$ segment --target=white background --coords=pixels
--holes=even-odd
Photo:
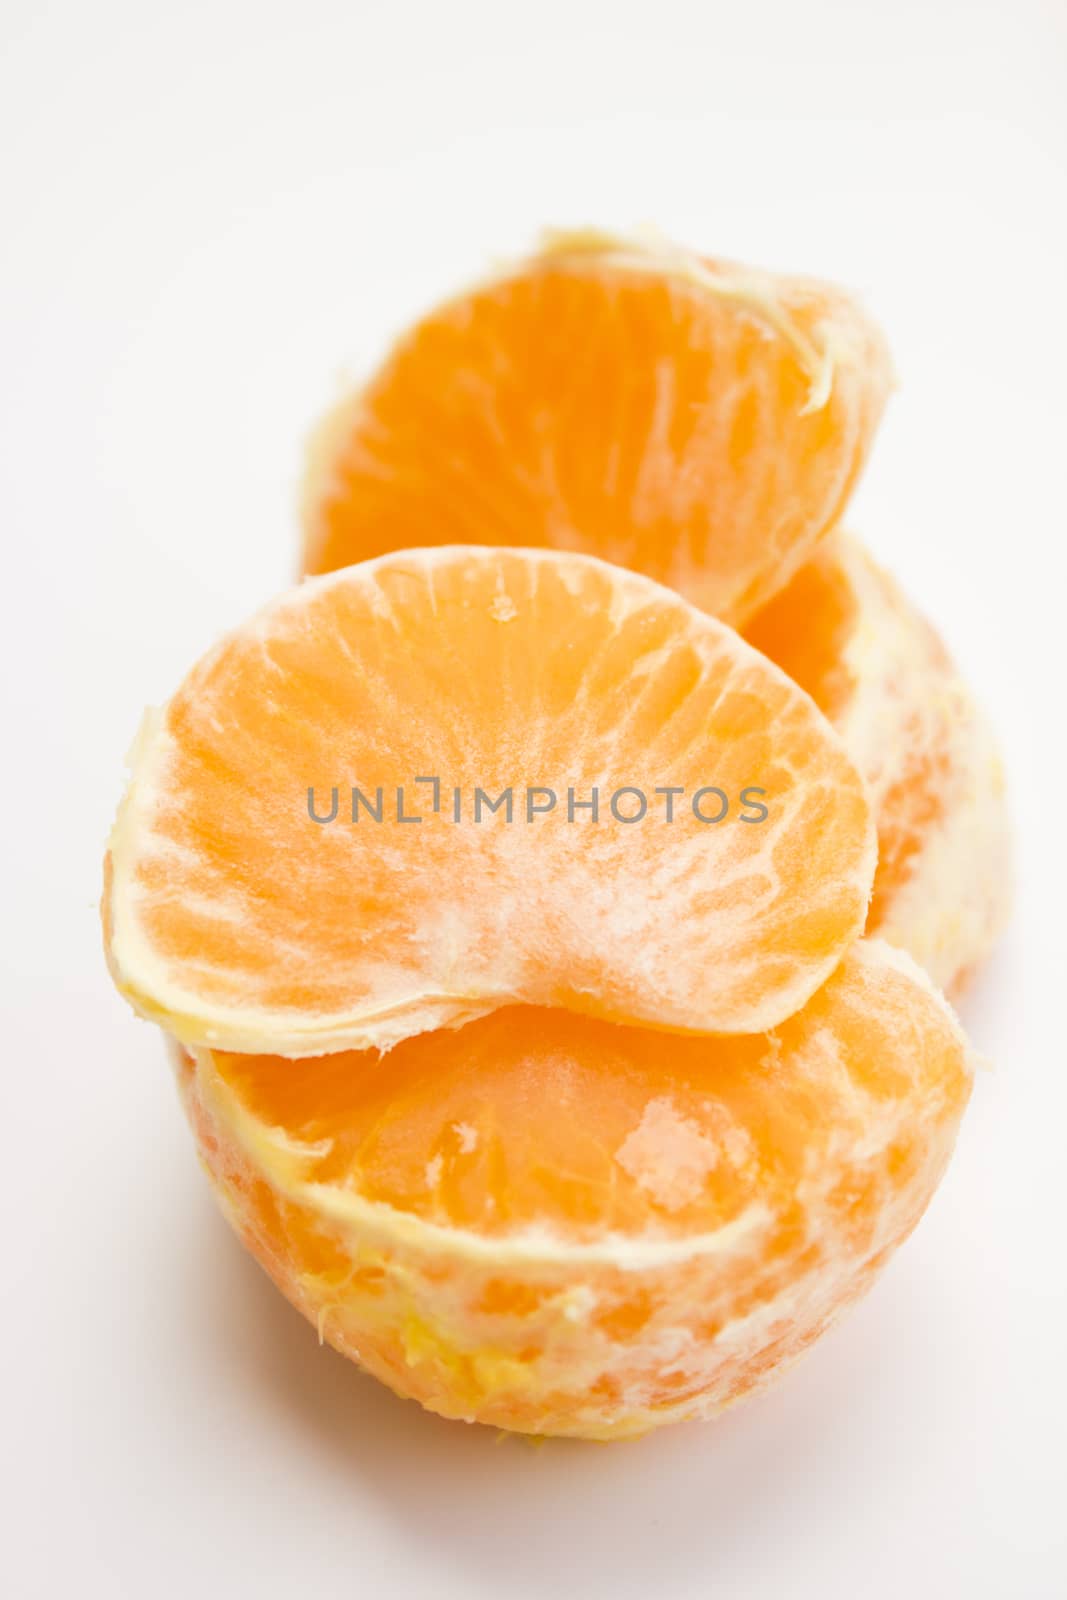
[[[3,540],[3,1274],[2,1582],[12,1597],[412,1596],[682,1596],[1051,1600],[1067,1593],[1064,1498],[1067,1055],[1064,1040],[1063,562],[1067,457],[1067,9],[1061,0],[822,0],[406,5],[1,0],[0,12],[0,524]],[[940,624],[999,725],[1012,782],[1019,853],[1018,913],[964,1014],[993,1067],[979,1082],[952,1170],[922,1226],[866,1303],[772,1395],[713,1423],[613,1447],[507,1442],[402,1405],[317,1343],[231,1239],[202,1182],[155,1035],[109,989],[97,929],[100,858],[142,705],[163,699],[212,637],[290,579],[302,438],[344,373],[359,372],[416,311],[553,221],[649,222],[705,250],[836,277],[860,289],[889,330],[902,380],[851,520]]]

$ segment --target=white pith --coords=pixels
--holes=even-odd
[[[877,928],[879,935],[908,949],[941,988],[951,989],[987,956],[1007,917],[1011,897],[1010,830],[1002,768],[991,728],[956,669],[936,644],[922,615],[854,539],[837,534],[834,545],[857,602],[857,625],[843,652],[843,663],[853,687],[847,705],[834,722],[855,762],[866,779],[877,819],[893,817],[888,792],[900,775],[902,762],[928,748],[945,750],[947,768],[939,818],[929,827],[912,861],[907,879],[894,891]]]

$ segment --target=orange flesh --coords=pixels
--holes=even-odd
[[[332,1342],[399,1390],[438,1410],[511,1427],[603,1435],[644,1430],[688,1407],[715,1408],[762,1384],[783,1360],[803,1349],[863,1288],[919,1217],[946,1161],[971,1087],[966,1046],[948,1010],[910,964],[877,945],[858,945],[807,1008],[766,1037],[687,1039],[548,1010],[509,1007],[466,1027],[411,1039],[383,1058],[349,1052],[311,1062],[204,1053],[182,1071],[187,1102],[210,1171],[242,1236],[288,1295]],[[627,1261],[627,1239],[648,1254]],[[347,1217],[345,1195],[363,1207]]]
[[[694,263],[710,282],[694,281],[685,268],[593,240],[571,239],[430,314],[406,336],[362,392],[349,398],[322,427],[312,452],[305,492],[305,571],[322,572],[428,536],[586,550],[666,582],[701,607],[733,623],[810,692],[832,721],[877,794],[880,859],[867,926],[914,950],[938,980],[953,989],[989,948],[1004,917],[1005,832],[995,751],[940,646],[887,579],[871,611],[858,600],[831,535],[869,449],[890,382],[889,362],[878,332],[839,290],[707,261]],[[903,675],[851,661],[862,610],[863,623],[896,635],[913,656]],[[785,330],[835,358],[828,400],[812,404],[812,368]],[[873,706],[888,724],[880,756],[846,726],[856,705]],[[967,832],[983,855],[983,888],[968,889],[958,862]],[[716,294],[714,287],[747,282],[755,295]]]
[[[459,1030],[440,1030],[405,1041],[381,1058],[375,1052],[344,1052],[294,1063],[284,1058],[215,1053],[215,1069],[257,1120],[313,1145],[329,1139],[332,1149],[307,1164],[308,1181],[347,1184],[366,1197],[435,1221],[492,1234],[544,1220],[588,1238],[655,1225],[681,1235],[729,1221],[756,1197],[787,1211],[806,1164],[832,1160],[829,1147],[843,1132],[860,1141],[875,1110],[911,1096],[916,1081],[930,1097],[962,1089],[958,1048],[948,1029],[915,1041],[918,1058],[907,1058],[882,1035],[888,1016],[906,1017],[914,1030],[912,979],[880,970],[864,987],[856,978],[845,1003],[840,983],[822,992],[769,1038],[764,1034],[734,1038],[683,1037],[608,1023],[553,1008],[505,1007]],[[920,1129],[904,1127],[893,1160],[904,1164]],[[835,1059],[812,1046],[819,1028],[832,1028]]]
[[[931,832],[945,816],[944,791],[950,772],[950,753],[943,747],[933,749],[915,748],[909,753],[899,774],[884,797],[884,813],[887,820],[879,834],[879,861],[868,917],[868,930],[875,933],[881,929],[899,891],[909,880]]]
[[[864,556],[844,557],[840,543],[835,539],[822,548],[744,630],[747,640],[781,666],[815,701],[836,726],[843,726],[859,686],[857,669],[849,667],[849,649],[861,624],[906,628],[915,646],[910,667],[919,669],[923,702],[902,719],[899,707],[917,692],[908,682],[887,681],[881,686],[886,708],[883,746],[877,762],[865,775],[874,782],[887,767],[891,781],[881,784],[877,812],[879,858],[867,927],[869,933],[879,933],[901,889],[907,883],[934,829],[944,821],[953,773],[952,726],[947,717],[938,722],[933,713],[954,670],[936,633],[912,609],[893,581]],[[857,558],[865,562],[864,575],[872,582],[881,617],[865,614],[854,584]]]
[[[321,573],[415,543],[482,543],[587,551],[667,583],[713,614],[736,624],[771,596],[839,516],[868,451],[889,384],[888,362],[880,337],[845,295],[832,288],[707,262],[698,265],[727,284],[752,281],[802,341],[837,358],[829,398],[813,400],[813,374],[791,342],[751,304],[716,294],[672,271],[599,254],[537,256],[506,276],[440,307],[405,337],[367,388],[325,425],[307,486],[305,572]]]
[[[971,1085],[965,1041],[945,1005],[905,958],[857,938],[872,884],[874,839],[861,776],[793,680],[842,729],[863,687],[854,657],[865,605],[835,544],[817,544],[838,519],[867,453],[889,382],[880,336],[835,289],[763,277],[776,313],[598,249],[553,251],[429,316],[331,422],[308,482],[305,567],[314,574],[399,550],[401,555],[291,596],[205,657],[166,709],[127,801],[106,866],[105,935],[115,978],[137,1006],[191,1046],[178,1077],[205,1164],[232,1223],[281,1289],[335,1347],[433,1411],[510,1428],[610,1438],[717,1409],[766,1384],[861,1294],[920,1216],[946,1164]],[[868,928],[882,925],[946,811],[950,745],[918,713],[873,780],[881,851]],[[706,827],[683,805],[672,827],[539,815],[535,825],[471,813],[472,797],[539,785],[586,799],[599,790],[721,787],[733,807],[730,823]],[[782,672],[668,593],[593,562],[543,552],[587,551],[662,581],[745,634]],[[767,828],[737,826],[738,796],[756,784],[772,804]],[[829,391],[817,398],[804,348],[837,352]],[[350,788],[383,798],[385,825],[349,813]],[[324,809],[338,789],[340,821],[316,826],[303,806],[310,787]],[[932,683],[951,670],[929,629],[921,644]],[[439,810],[414,780],[430,772],[443,783]],[[464,796],[460,821],[449,818],[452,785]],[[886,615],[904,602],[884,579]]]
[[[816,989],[862,926],[873,868],[873,832],[861,780],[811,701],[732,632],[660,587],[585,557],[483,549],[402,554],[295,591],[205,657],[170,703],[117,827],[108,939],[120,985],[181,1038],[308,1055],[346,1043],[377,1044],[519,999],[679,1030],[745,1032],[779,1021]],[[631,826],[609,812],[610,795],[626,786],[648,798],[649,815]],[[730,810],[720,825],[698,820],[691,800],[708,785],[721,789]],[[351,821],[350,789],[382,794],[383,822]],[[476,788],[495,798],[511,787],[517,812],[471,814]],[[544,786],[559,796],[556,809],[527,823],[523,795]],[[750,786],[765,790],[766,822],[742,822],[741,794]],[[585,802],[598,786],[604,816],[567,810],[568,790]],[[338,820],[322,827],[308,818],[308,788],[322,816],[337,789]],[[418,775],[439,775],[444,799],[439,814]],[[657,789],[684,790],[671,824]],[[419,824],[396,822],[400,787]],[[457,826],[448,799],[457,786],[463,797]],[[701,815],[718,815],[722,800],[706,796]]]
[[[775,661],[808,694],[833,722],[844,710],[855,688],[845,661],[845,652],[860,617],[856,593],[841,563],[835,541],[830,541],[815,554],[771,601],[754,616],[743,631],[748,642]]]

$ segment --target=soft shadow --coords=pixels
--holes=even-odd
[[[869,1298],[771,1393],[708,1424],[682,1424],[638,1441],[604,1445],[554,1439],[537,1445],[481,1427],[444,1421],[393,1395],[317,1341],[315,1331],[286,1303],[217,1218],[203,1218],[203,1231],[188,1227],[188,1337],[204,1341],[203,1361],[223,1364],[225,1384],[244,1388],[258,1415],[277,1415],[280,1432],[298,1428],[329,1460],[329,1472],[360,1496],[373,1496],[414,1542],[433,1545],[433,1563],[451,1569],[470,1591],[543,1596],[562,1584],[586,1583],[593,1594],[610,1592],[616,1578],[631,1592],[705,1592],[737,1593],[765,1528],[804,1570],[804,1551],[814,1552],[834,1519],[834,1501],[853,1492],[856,1472],[869,1472],[872,1437],[896,1426],[902,1389],[921,1429],[936,1425],[938,1381],[954,1358],[930,1270],[896,1262]]]

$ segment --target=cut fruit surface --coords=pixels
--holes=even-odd
[[[1007,916],[1011,883],[1008,816],[1003,774],[995,740],[937,634],[898,587],[854,539],[835,533],[746,629],[746,637],[807,690],[832,721],[869,786],[878,829],[879,860],[867,930],[907,949],[945,990],[955,995],[988,953]]]
[[[277,601],[207,655],[142,735],[109,852],[103,921],[115,981],[139,1009],[188,1042],[291,1055],[390,1045],[416,1031],[459,1023],[518,1000],[687,1032],[751,1032],[780,1023],[822,984],[862,928],[874,871],[876,842],[863,783],[831,728],[806,694],[732,631],[655,583],[586,556],[479,548],[407,551],[303,585]]]
[[[561,1010],[509,1006],[464,1027],[410,1038],[388,1055],[342,1053],[307,1062],[197,1050],[181,1059],[180,1082],[207,1169],[235,1228],[286,1294],[330,1342],[398,1391],[443,1414],[522,1430],[612,1438],[714,1410],[767,1383],[860,1295],[921,1214],[947,1161],[971,1086],[968,1048],[951,1011],[910,958],[877,941],[858,943],[802,1011],[765,1036],[702,1039],[613,1024]]]
[[[700,258],[662,243],[579,233],[554,236],[541,252],[426,316],[399,344],[379,372],[324,423],[313,444],[305,491],[305,572],[320,573],[411,544],[416,528],[445,544],[482,542],[586,551],[666,582],[708,611],[737,625],[780,588],[840,515],[868,452],[890,384],[890,366],[881,335],[848,295],[830,285]]]

